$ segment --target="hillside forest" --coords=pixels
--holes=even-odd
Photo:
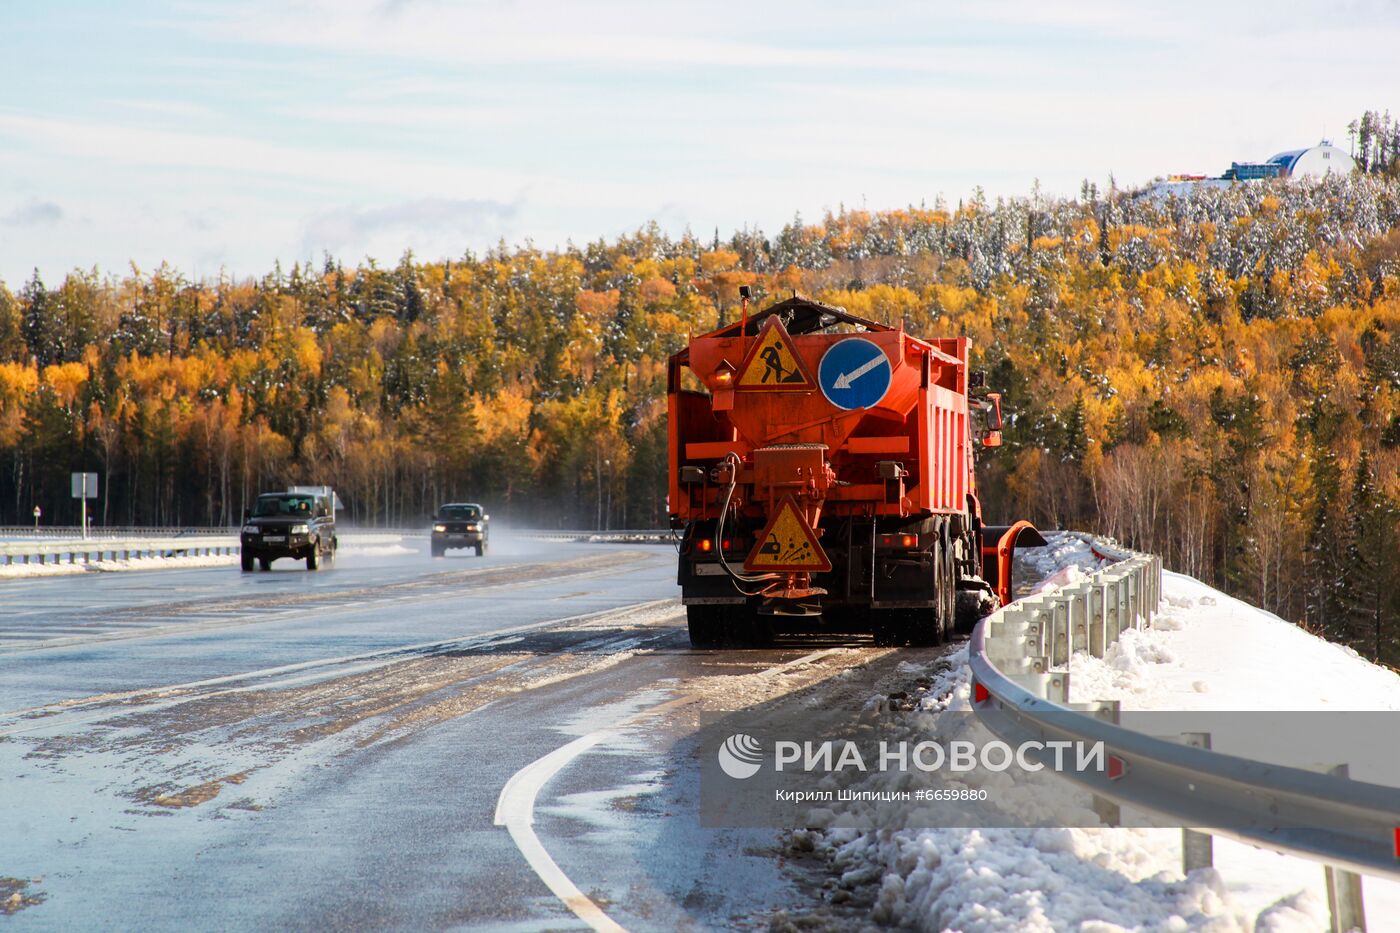
[[[259,280],[191,281],[169,266],[114,275],[91,270],[0,288],[0,525],[28,524],[37,504],[47,524],[76,522],[68,472],[98,471],[102,494],[92,507],[99,525],[232,525],[258,492],[292,483],[332,483],[358,525],[418,525],[440,500],[484,501],[497,520],[538,527],[657,527],[665,524],[665,359],[694,334],[735,318],[739,285],[751,285],[761,305],[795,291],[921,335],[970,335],[976,364],[1006,397],[1007,444],[981,458],[983,493],[994,519],[1029,517],[1045,528],[1090,528],[1165,557],[1168,564],[1395,665],[1400,662],[1400,576],[1393,572],[1400,533],[1400,183],[1388,169],[1309,183],[1269,182],[1200,189],[1183,198],[1084,186],[1077,198],[970,199],[882,212],[838,210],[812,223],[797,217],[774,235],[747,229],[726,237],[668,236],[654,226],[611,240],[547,250],[526,244],[446,261],[344,264],[333,258],[272,270]],[[1395,146],[1380,152],[1371,133],[1378,168],[1394,168]]]

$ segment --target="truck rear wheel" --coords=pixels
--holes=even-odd
[[[262,572],[269,572],[271,568],[272,559],[264,557],[259,559],[259,567]]]
[[[957,567],[951,546],[945,541],[940,543],[936,557],[940,559],[938,566],[941,570],[938,586],[938,644],[951,639],[955,625],[957,606]]]
[[[715,648],[726,647],[730,642],[730,628],[726,613],[731,607],[719,605],[692,605],[686,607],[689,637],[692,648]]]

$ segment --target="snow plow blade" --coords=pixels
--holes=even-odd
[[[1008,605],[1012,600],[1012,565],[1015,549],[1019,547],[1041,547],[1048,543],[1040,532],[1028,521],[1023,520],[1009,526],[984,526],[981,531],[981,541],[983,576],[996,592],[1001,605]]]

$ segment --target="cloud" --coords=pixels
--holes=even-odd
[[[113,163],[125,163],[148,169],[159,166],[205,170],[215,173],[295,179],[325,187],[333,184],[376,185],[386,177],[406,177],[424,189],[464,183],[480,187],[517,187],[524,179],[520,174],[479,169],[440,159],[425,158],[414,152],[374,149],[363,145],[349,150],[324,142],[302,145],[247,136],[147,129],[86,120],[41,117],[0,111],[0,141],[8,137],[50,153],[85,158],[101,152],[103,171],[110,175]]]
[[[3,216],[3,223],[12,226],[35,226],[56,223],[64,217],[64,212],[60,206],[54,202],[34,199]]]
[[[304,252],[352,250],[362,250],[382,234],[431,234],[437,240],[445,235],[475,240],[502,236],[508,223],[518,214],[523,199],[511,202],[489,199],[420,198],[381,207],[362,209],[346,207],[316,215],[308,224],[303,239]]]

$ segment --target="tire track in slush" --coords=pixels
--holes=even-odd
[[[266,668],[194,681],[62,701],[48,705],[0,713],[0,738],[142,712],[156,712],[199,700],[255,690],[276,690],[371,672],[408,660],[448,651],[488,650],[499,651],[523,640],[525,634],[550,627],[579,628],[673,604],[680,606],[675,598],[639,602],[621,607],[513,626],[485,634],[457,637]],[[69,711],[95,707],[69,716]],[[207,690],[229,685],[226,689]]]
[[[646,559],[645,552],[627,551],[606,555],[592,555],[561,562],[542,562],[476,570],[439,573],[397,583],[324,592],[281,594],[221,602],[212,608],[208,600],[125,607],[99,625],[109,624],[117,630],[95,631],[90,634],[52,638],[37,642],[0,640],[0,657],[26,652],[138,638],[162,637],[196,631],[203,632],[248,625],[286,621],[315,612],[318,616],[359,611],[369,607],[452,598],[533,585],[544,580],[564,579],[581,580],[616,575],[617,567]],[[162,619],[192,619],[196,620],[160,625]],[[56,630],[63,625],[65,615],[57,615],[53,624]]]

